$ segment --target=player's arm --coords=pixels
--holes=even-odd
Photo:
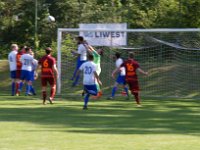
[[[102,82],[100,80],[98,75],[96,71],[94,71],[94,75],[97,80],[97,81],[99,85],[102,85]]]
[[[57,80],[59,77],[59,75],[58,70],[56,66],[56,64],[54,64],[53,67],[53,71],[55,72]]]
[[[113,70],[112,75],[113,78],[115,78],[115,74],[119,72],[120,72],[120,66],[119,68],[115,68],[115,70]]]
[[[143,71],[141,68],[138,68],[137,71],[142,74],[147,75],[148,75],[148,72]]]

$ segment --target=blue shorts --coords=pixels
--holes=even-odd
[[[125,77],[126,76],[122,76],[119,74],[116,80],[117,83],[120,84],[121,84],[125,85],[126,84]]]
[[[34,71],[31,71],[31,81],[34,81]]]
[[[16,79],[16,71],[11,71],[10,74],[10,78],[12,79]]]
[[[98,92],[97,90],[97,86],[95,85],[84,85],[84,90],[88,93],[92,95],[95,95],[96,96]]]
[[[79,69],[79,68],[82,64],[86,62],[86,60],[82,61],[80,60],[78,61],[77,62],[77,69]]]
[[[21,73],[21,78],[20,79],[22,80],[31,81],[32,75],[31,71],[22,70]]]

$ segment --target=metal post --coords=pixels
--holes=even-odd
[[[35,26],[34,35],[34,46],[35,50],[37,50],[39,45],[38,38],[38,2],[39,1],[35,0],[35,24],[34,28]]]

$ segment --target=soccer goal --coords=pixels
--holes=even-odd
[[[107,93],[114,83],[115,80],[110,75],[115,67],[115,63],[113,59],[114,54],[117,52],[121,53],[122,58],[127,59],[128,55],[128,52],[135,52],[135,59],[139,62],[142,69],[149,72],[149,76],[138,75],[141,89],[141,95],[146,96],[176,97],[200,97],[200,45],[200,29],[146,29],[108,30],[104,29],[100,30],[87,29],[87,30],[80,29],[58,28],[57,59],[57,63],[60,74],[61,72],[61,77],[58,81],[58,94],[70,95],[72,91],[71,83],[72,83],[71,79],[76,63],[74,55],[69,51],[78,49],[77,48],[75,37],[82,35],[87,41],[90,44],[96,49],[101,48],[105,50],[101,60],[101,65],[102,71],[100,77],[103,83],[103,89],[104,93]],[[96,41],[92,38],[99,38],[101,41]],[[101,39],[106,38],[106,42]],[[124,38],[119,40],[119,36]],[[80,81],[80,87],[82,82]],[[77,88],[77,90],[81,88]]]

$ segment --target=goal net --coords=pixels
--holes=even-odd
[[[149,72],[149,76],[138,75],[141,89],[141,95],[144,96],[178,97],[185,97],[194,98],[200,96],[200,54],[200,29],[140,29],[132,30],[134,29],[120,30],[96,30],[64,29],[60,28],[58,31],[58,43],[57,47],[58,51],[57,60],[59,72],[61,73],[61,77],[58,81],[58,94],[67,95],[73,95],[80,94],[82,87],[82,80],[80,80],[80,86],[72,88],[72,83],[71,79],[76,65],[76,59],[71,52],[71,50],[76,50],[77,48],[75,37],[82,35],[88,35],[105,36],[109,37],[106,40],[109,44],[95,42],[90,38],[87,42],[92,45],[96,49],[101,48],[104,50],[104,54],[101,59],[101,65],[102,71],[100,77],[103,83],[103,92],[109,96],[112,87],[115,81],[110,75],[115,67],[115,62],[113,59],[114,54],[117,52],[121,53],[122,58],[127,59],[128,57],[128,52],[135,52],[135,58],[139,63],[142,69]],[[122,34],[126,38],[124,43],[116,42],[119,34]]]

